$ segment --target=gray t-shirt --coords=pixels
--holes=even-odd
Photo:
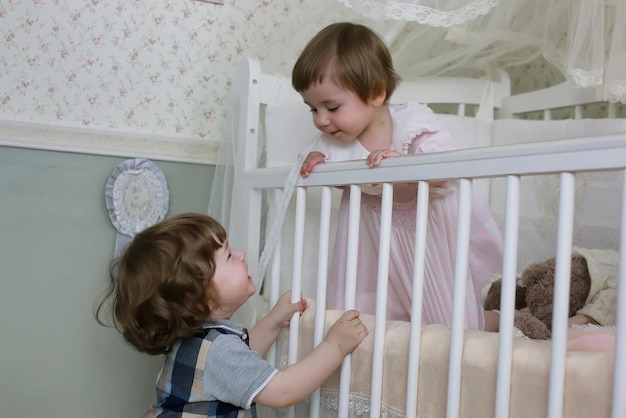
[[[208,336],[216,332],[222,333],[214,337],[206,355],[203,378],[204,394],[208,400],[218,400],[248,409],[251,405],[254,398],[267,384],[278,371],[272,366],[255,351],[250,349],[244,340],[248,338],[240,324],[230,321],[219,320],[206,323],[205,329],[211,328]]]
[[[224,320],[211,320],[204,325],[205,332],[178,341],[166,355],[156,384],[157,396],[157,403],[146,411],[144,418],[163,417],[178,417],[188,413],[196,416],[219,417],[245,417],[254,416],[255,409],[252,404],[254,398],[267,384],[278,371],[257,353],[249,348],[247,330],[235,322]]]

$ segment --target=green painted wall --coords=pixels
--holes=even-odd
[[[92,315],[93,305],[108,281],[108,266],[114,251],[115,231],[109,220],[104,199],[105,183],[112,171],[124,158],[109,157],[0,147],[0,417],[85,418],[89,417],[124,418],[140,417],[146,407],[154,401],[154,382],[161,359],[137,352],[123,341],[115,331],[98,325]],[[170,193],[170,215],[190,211],[206,212],[214,166],[154,161],[165,173]]]

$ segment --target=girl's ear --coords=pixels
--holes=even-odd
[[[368,101],[370,105],[377,106],[377,107],[383,105],[387,99],[386,95],[386,91],[384,83],[380,82],[375,82],[372,87],[370,97]]]

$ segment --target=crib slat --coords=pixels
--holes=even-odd
[[[421,327],[422,305],[426,241],[429,198],[429,183],[421,180],[418,184],[417,198],[415,243],[414,266],[414,271],[412,295],[411,318],[409,346],[409,353],[407,387],[406,414],[406,418],[415,418],[417,415],[417,403],[420,349],[421,345]]]
[[[291,288],[291,302],[295,303],[299,301],[301,296],[302,260],[303,254],[304,230],[306,203],[306,189],[303,187],[296,187],[296,212],[295,221],[294,244],[293,266]],[[299,320],[300,316],[299,312],[295,312],[290,322],[289,331],[288,365],[291,365],[297,362],[299,333]],[[295,406],[288,407],[288,417],[295,417]]]
[[[361,188],[357,185],[350,185],[350,192],[348,236],[347,260],[345,286],[345,301],[344,306],[345,310],[354,309],[355,303],[358,255],[358,248],[360,217],[361,195]],[[338,414],[339,418],[347,418],[349,415],[349,402],[351,374],[351,355],[347,355],[341,366]]]
[[[626,391],[626,170],[624,170],[622,177],[622,203],[620,241],[620,248],[619,273],[617,289],[616,335],[614,351],[614,375],[612,405],[612,418],[620,418],[626,416],[626,397],[623,396]]]
[[[393,184],[389,183],[383,183],[382,188],[381,216],[378,267],[377,278],[376,312],[375,325],[375,333],[373,353],[373,362],[371,392],[370,407],[370,418],[378,418],[381,414],[383,370],[384,348],[386,326],[386,320],[390,245],[393,193]]]
[[[345,299],[344,306],[345,310],[355,309],[356,286],[358,257],[358,249],[361,199],[361,188],[357,185],[350,185],[350,192],[349,215],[347,254]]]
[[[325,315],[326,304],[327,272],[329,248],[331,204],[331,186],[322,186],[322,192],[320,214],[320,234],[318,250],[318,264],[315,313],[314,336],[313,343],[315,349],[323,340],[324,335]],[[318,417],[320,413],[320,389],[318,388],[311,396],[310,413],[310,417]]]
[[[561,173],[559,202],[558,233],[556,255],[554,301],[552,334],[549,391],[548,412],[548,418],[562,418],[563,409],[567,328],[569,305],[569,296],[571,261],[571,251],[573,239],[574,205],[575,182],[574,173],[565,172]]]
[[[271,266],[269,275],[267,281],[269,289],[269,306],[274,307],[280,295],[280,279],[281,251],[282,245],[281,234],[278,234],[275,247],[271,257]],[[266,357],[268,361],[272,366],[277,367],[278,363],[278,353],[277,342],[274,341],[268,351]],[[280,207],[280,204],[283,194],[281,189],[275,189],[269,194],[273,195],[274,203],[275,208]],[[276,418],[276,410],[268,408],[265,412],[268,418]],[[274,213],[274,217],[279,216],[278,213]],[[256,311],[253,316],[256,317]]]
[[[272,257],[271,272],[269,278],[269,306],[274,307],[280,295],[280,276],[281,254],[282,243],[281,240],[281,234],[278,234],[276,245]],[[267,358],[274,367],[277,363],[277,353],[276,342],[274,342],[268,352]],[[282,192],[280,189],[276,189],[273,194],[274,196],[274,207],[280,207],[280,202],[282,198]],[[276,212],[273,216],[279,216]]]
[[[316,296],[316,312],[314,338],[314,344],[317,345],[322,342],[324,334],[324,318],[326,306],[327,275],[330,234],[331,206],[331,186],[323,186],[322,191],[320,214],[320,239],[318,247],[318,264]]]
[[[574,119],[578,120],[582,119],[583,115],[583,109],[582,105],[578,105],[574,106]]]
[[[471,213],[472,179],[459,179],[459,203],[455,267],[454,279],[453,308],[451,328],[451,336],[448,381],[447,404],[446,414],[447,418],[458,418],[460,410],[460,401],[462,356],[464,336],[464,316],[467,278]]]
[[[504,418],[509,417],[511,372],[512,366],[513,336],[513,327],[515,304],[517,253],[518,247],[520,195],[520,176],[507,176],[505,221],[504,230],[504,245],[501,300],[500,307],[499,346],[496,391],[495,418]]]

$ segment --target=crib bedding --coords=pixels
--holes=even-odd
[[[574,186],[571,246],[589,249],[619,251],[623,233],[621,224],[624,180],[624,166],[611,154],[608,172],[599,161],[570,167],[564,162],[579,143],[566,138],[586,137],[584,148],[592,152],[603,147],[614,149],[621,155],[626,137],[605,139],[604,134],[626,134],[626,119],[540,121],[511,119],[517,105],[506,96],[487,100],[510,119],[497,119],[484,107],[476,116],[440,115],[460,148],[483,148],[441,157],[430,154],[420,160],[421,168],[389,160],[389,174],[397,166],[413,175],[427,177],[434,171],[474,177],[472,183],[483,191],[503,232],[506,228],[508,197],[512,177],[519,181],[519,229],[516,239],[514,271],[521,272],[527,265],[559,255],[564,247],[560,242],[561,199],[571,197],[560,192],[568,187],[569,174],[558,171],[573,170]],[[621,327],[574,327],[566,331],[565,338],[538,342],[513,333],[510,370],[508,414],[496,413],[496,378],[501,347],[500,336],[509,334],[468,331],[463,332],[459,417],[543,417],[560,393],[552,396],[551,367],[564,360],[562,412],[549,417],[622,417],[626,411],[626,402],[619,400],[612,407],[614,386],[626,374],[616,355]],[[268,84],[253,60],[243,63],[242,82],[249,84],[241,92],[241,114],[253,115],[243,121],[238,137],[247,162],[259,160],[244,168],[251,173],[245,191],[252,223],[245,225],[231,224],[230,229],[236,228],[233,243],[241,236],[247,237],[234,245],[244,245],[249,259],[257,258],[279,203],[270,190],[284,186],[275,177],[286,177],[296,158],[317,136],[308,110],[299,97],[275,80]],[[295,288],[305,296],[317,299],[319,251],[332,251],[333,236],[329,241],[331,247],[323,250],[318,240],[320,232],[321,185],[336,181],[338,172],[328,166],[297,185],[298,192],[305,191],[304,217],[298,212],[296,199],[291,200],[282,229],[281,244],[264,283],[264,294],[253,302],[251,310],[260,316],[282,291]],[[410,323],[397,321],[385,321],[381,411],[369,411],[376,318],[371,315],[361,315],[371,333],[351,356],[350,402],[349,417],[405,416]],[[454,372],[450,362],[455,338],[450,329],[440,325],[422,326],[417,397],[417,416],[423,418],[448,416],[448,372]],[[302,358],[313,349],[314,302],[300,318],[295,348],[290,337],[291,352]],[[337,416],[340,375],[339,370],[322,386],[321,417]],[[521,164],[534,159],[518,158],[515,167],[493,168],[498,164],[507,165],[508,156],[529,155],[545,141],[551,141],[538,157],[554,161],[560,170],[545,164],[545,171],[526,170]],[[340,192],[331,187],[330,232],[334,231]],[[552,351],[564,341],[567,345],[566,357],[551,359]],[[325,310],[325,330],[340,316],[339,311]],[[279,344],[277,363],[285,367],[286,346]],[[346,165],[346,176],[354,180],[356,163],[337,163]],[[297,405],[297,417],[309,415],[309,403]],[[385,172],[385,167],[365,173],[368,183],[374,179],[372,172]],[[543,109],[538,102],[535,108],[526,104],[523,111]],[[254,262],[249,262],[252,275],[256,274]],[[305,236],[304,242],[296,242],[301,233]],[[263,200],[258,199],[258,191],[263,191]],[[259,179],[267,172],[268,181]],[[488,170],[499,173],[492,177]]]
[[[598,352],[569,350],[567,354],[564,395],[564,417],[581,418],[610,416],[613,372],[613,352],[609,350]],[[464,337],[460,418],[494,417],[498,347],[498,334],[480,331],[466,331]],[[513,351],[510,418],[523,418],[544,416],[548,403],[550,348],[550,341],[532,340],[522,336],[513,336]],[[438,418],[446,416],[446,400],[450,338],[450,330],[442,325],[422,326],[418,389],[417,414],[420,418]],[[401,321],[387,321],[385,333],[385,352],[383,366],[382,416],[393,417],[405,417],[405,411],[410,323]],[[368,416],[369,399],[375,327],[373,315],[360,315],[371,333],[352,354],[351,404],[350,416]],[[300,319],[300,332],[298,354],[300,358],[311,352],[313,345],[314,301],[310,301],[309,306]],[[336,416],[339,382],[339,370],[322,385],[322,404],[325,410],[322,416]],[[327,310],[325,320],[325,332],[341,315],[341,311]],[[306,415],[306,408],[300,408],[298,416]]]

